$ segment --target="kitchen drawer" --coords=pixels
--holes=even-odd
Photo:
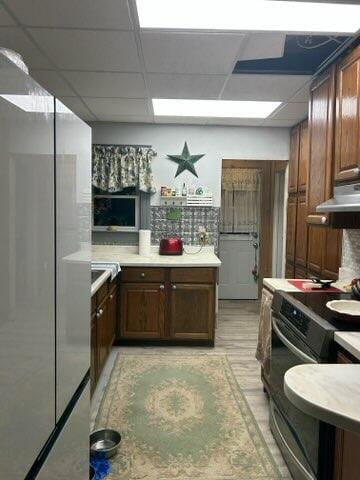
[[[132,267],[130,268],[124,268],[121,273],[121,281],[124,283],[129,282],[147,282],[145,283],[154,282],[165,282],[165,268],[144,268]]]
[[[181,283],[214,283],[216,279],[216,268],[200,268],[191,267],[187,268],[171,268],[170,281],[174,283],[176,282]]]
[[[97,298],[97,305],[101,305],[100,304],[104,299],[107,296],[109,287],[109,282],[107,281],[106,280],[102,286],[101,286],[97,292],[96,296]]]

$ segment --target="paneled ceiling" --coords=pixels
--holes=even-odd
[[[228,33],[147,31],[140,31],[134,0],[4,0],[0,5],[0,46],[8,47],[21,53],[33,76],[52,93],[58,97],[86,121],[109,121],[163,123],[189,123],[243,125],[260,125],[284,127],[291,126],[306,117],[307,111],[309,75],[264,75],[232,74],[235,65],[238,60],[243,60],[281,56],[286,35],[275,33],[253,34]],[[284,102],[267,120],[154,117],[151,102],[153,97],[160,98],[247,100],[269,100]]]

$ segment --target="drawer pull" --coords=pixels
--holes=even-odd
[[[113,294],[112,294],[109,296],[109,297],[111,301],[114,297]]]
[[[164,285],[160,285],[159,289],[160,287],[160,290],[164,290],[165,288],[165,286]]]
[[[141,278],[145,278],[145,273],[143,272],[140,274]]]
[[[176,285],[172,285],[172,289],[175,290],[177,289],[177,286]]]
[[[96,315],[98,319],[99,318],[101,317],[103,313],[103,309],[99,309],[99,310]]]

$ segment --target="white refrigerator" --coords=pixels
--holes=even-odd
[[[89,392],[90,338],[90,277],[91,233],[90,229],[91,191],[91,129],[8,58],[0,53],[0,478],[15,480],[59,480],[66,479],[87,480],[89,476]]]

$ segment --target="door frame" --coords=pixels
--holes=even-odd
[[[288,160],[262,160],[222,159],[222,172],[224,168],[244,168],[261,170],[261,179],[270,179],[270,181],[262,181],[261,186],[260,226],[261,240],[259,234],[259,269],[258,290],[260,299],[263,283],[263,279],[272,276],[272,263],[273,241],[273,220],[275,181],[275,172],[281,170],[286,170],[288,164]]]

